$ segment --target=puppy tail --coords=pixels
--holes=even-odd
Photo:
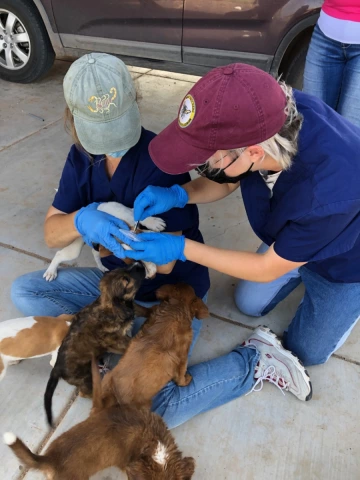
[[[59,381],[59,377],[57,373],[56,372],[56,368],[54,368],[51,372],[49,380],[47,384],[45,393],[44,398],[44,405],[47,418],[48,422],[51,427],[53,426],[52,419],[52,398]]]
[[[46,457],[34,454],[30,450],[24,443],[11,432],[8,432],[3,435],[3,439],[4,443],[10,447],[14,453],[19,459],[21,463],[25,465],[28,468],[37,469],[41,470],[48,466],[47,464]]]
[[[92,356],[92,366],[91,364],[92,372],[92,387],[93,393],[92,391],[93,403],[92,408],[95,409],[102,409],[103,407],[102,395],[101,378],[100,374],[96,360],[94,356]]]

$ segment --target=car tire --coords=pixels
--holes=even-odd
[[[0,0],[0,78],[9,81],[20,83],[30,83],[36,81],[46,74],[53,64],[55,55],[46,30],[42,20],[36,8],[31,2],[24,0]]]
[[[292,51],[284,66],[282,79],[289,85],[301,91],[303,87],[303,78],[307,53],[311,36],[306,41],[304,40],[296,47]]]

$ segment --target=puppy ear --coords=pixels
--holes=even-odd
[[[121,278],[115,278],[108,273],[112,274],[112,272],[108,272],[101,278],[99,286],[101,294],[101,301],[103,305],[112,305],[116,299],[122,299],[126,292],[127,282],[124,278],[120,277]]]
[[[160,300],[168,300],[172,298],[176,297],[176,286],[172,285],[163,285],[163,286],[156,290],[156,298]]]
[[[195,460],[191,457],[184,457],[181,462],[181,472],[183,476],[183,480],[190,480],[192,477],[195,471]]]
[[[193,301],[192,306],[193,311],[192,312],[194,317],[201,319],[207,318],[209,316],[209,312],[208,308],[205,303],[198,297]]]

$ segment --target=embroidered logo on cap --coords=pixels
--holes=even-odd
[[[180,127],[184,128],[190,125],[190,124],[194,118],[196,110],[195,102],[193,97],[189,94],[185,97],[185,98],[180,108],[179,116],[178,118],[178,122]]]
[[[113,106],[117,109],[117,105],[113,102],[117,96],[117,91],[115,87],[110,88],[110,94],[106,94],[101,96],[101,97],[94,96],[94,95],[89,98],[89,103],[95,105],[88,105],[88,108],[91,112],[96,113],[101,113],[101,114],[105,112],[109,113],[110,111],[110,107]],[[111,93],[112,97],[110,99],[110,95]]]

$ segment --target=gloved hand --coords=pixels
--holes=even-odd
[[[93,244],[99,244],[105,247],[119,258],[126,258],[126,252],[114,237],[120,238],[120,229],[130,230],[129,229],[128,225],[123,221],[107,213],[97,210],[97,209],[100,204],[95,202],[80,209],[75,216],[74,223],[75,227],[82,236],[84,240],[89,246],[93,247]]]
[[[185,238],[183,235],[179,236],[166,233],[156,233],[152,232],[139,234],[136,240],[130,240],[120,233],[120,239],[128,244],[133,250],[127,251],[126,253],[127,257],[136,260],[146,261],[155,263],[157,265],[163,265],[175,260],[179,260],[186,261],[186,257],[184,256]]]
[[[163,213],[173,208],[182,208],[188,203],[188,195],[185,189],[178,185],[174,185],[169,188],[164,187],[150,186],[146,187],[137,197],[134,203],[134,220],[139,221],[143,220],[151,216]]]

